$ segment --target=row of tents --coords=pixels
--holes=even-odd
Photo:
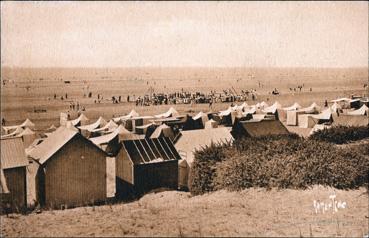
[[[195,115],[180,115],[173,107],[164,113],[152,116],[141,116],[134,110],[127,114],[108,121],[101,117],[92,123],[83,113],[73,120],[68,120],[65,114],[61,113],[60,127],[50,126],[41,137],[31,130],[36,127],[29,119],[17,126],[2,127],[6,135],[1,137],[2,148],[1,161],[1,193],[10,194],[10,200],[19,207],[38,201],[42,206],[57,208],[61,206],[80,206],[104,201],[109,197],[122,198],[129,194],[142,194],[158,187],[179,188],[188,188],[188,178],[194,158],[194,151],[213,143],[232,143],[235,138],[246,136],[254,137],[289,133],[288,127],[310,127],[309,118],[313,119],[321,130],[332,120],[332,115],[342,112],[340,116],[357,117],[368,116],[368,107],[362,104],[359,109],[346,109],[342,111],[339,101],[322,110],[316,103],[304,108],[296,103],[286,108],[277,102],[270,106],[264,102],[250,106],[244,103],[230,107],[221,112],[200,112]],[[113,164],[113,174],[108,173],[109,163]]]

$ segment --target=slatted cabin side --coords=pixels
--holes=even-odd
[[[141,194],[157,188],[161,188],[178,189],[178,160],[169,160],[171,161],[166,161],[154,163],[134,165],[134,174],[135,182],[134,187],[137,193]]]
[[[27,192],[26,187],[27,189],[26,180],[26,168],[27,167],[24,166],[20,167],[12,168],[8,169],[4,169],[4,175],[6,180],[6,184],[10,192],[10,200],[12,208],[15,212],[18,208],[19,211],[27,206]]]
[[[122,146],[119,152],[116,157],[116,197],[121,198],[125,197],[128,195],[127,193],[131,192],[134,183],[133,168],[133,163],[128,154],[126,146]]]

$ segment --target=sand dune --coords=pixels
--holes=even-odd
[[[368,194],[364,188],[357,190],[346,191],[316,186],[305,191],[291,190],[281,190],[249,189],[237,192],[220,191],[200,196],[192,197],[186,192],[169,191],[147,194],[138,201],[132,203],[78,208],[68,210],[50,211],[45,211],[40,214],[32,214],[27,216],[13,215],[9,218],[1,216],[1,235],[6,236],[65,236],[191,236],[321,236],[362,237],[369,232],[367,215],[368,207]],[[337,201],[346,202],[346,208],[339,208],[337,212],[333,213],[332,209],[324,213],[315,214],[313,200],[329,203],[329,196],[335,192]]]

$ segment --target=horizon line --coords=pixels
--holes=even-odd
[[[260,68],[287,69],[340,69],[365,68],[369,68],[369,65],[365,66],[358,66],[336,67],[328,67],[320,66],[322,67],[300,66],[108,66],[104,67],[100,66],[94,67],[96,66],[72,66],[74,67],[66,66],[38,66],[34,67],[26,66],[1,66],[1,69],[44,69],[89,69],[130,69],[145,68],[150,69],[167,68],[165,69],[172,68],[180,69],[189,68],[197,69],[204,68],[218,68],[222,69],[243,68],[247,68],[251,69]]]

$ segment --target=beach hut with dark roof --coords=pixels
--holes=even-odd
[[[178,153],[169,138],[162,137],[160,138],[145,139],[137,140],[128,140],[122,142],[122,147],[116,158],[116,188],[118,197],[123,197],[127,196],[127,193],[133,193],[137,195],[141,195],[144,193],[157,188],[162,188],[177,189],[178,185],[178,166],[177,164],[180,157]]]
[[[37,199],[42,206],[56,208],[60,208],[61,206],[70,207],[102,202],[106,199],[107,191],[106,153],[93,143],[77,132],[64,127],[60,127],[48,137],[44,141],[28,152],[28,157],[38,164],[37,174],[35,175],[36,183],[36,195]]]
[[[232,129],[232,134],[235,138],[239,138],[244,136],[247,137],[257,137],[273,135],[284,135],[289,134],[289,133],[286,127],[278,120],[276,120],[268,118],[262,118],[264,119],[258,118],[260,119],[253,119],[245,121],[240,121],[233,126]]]

